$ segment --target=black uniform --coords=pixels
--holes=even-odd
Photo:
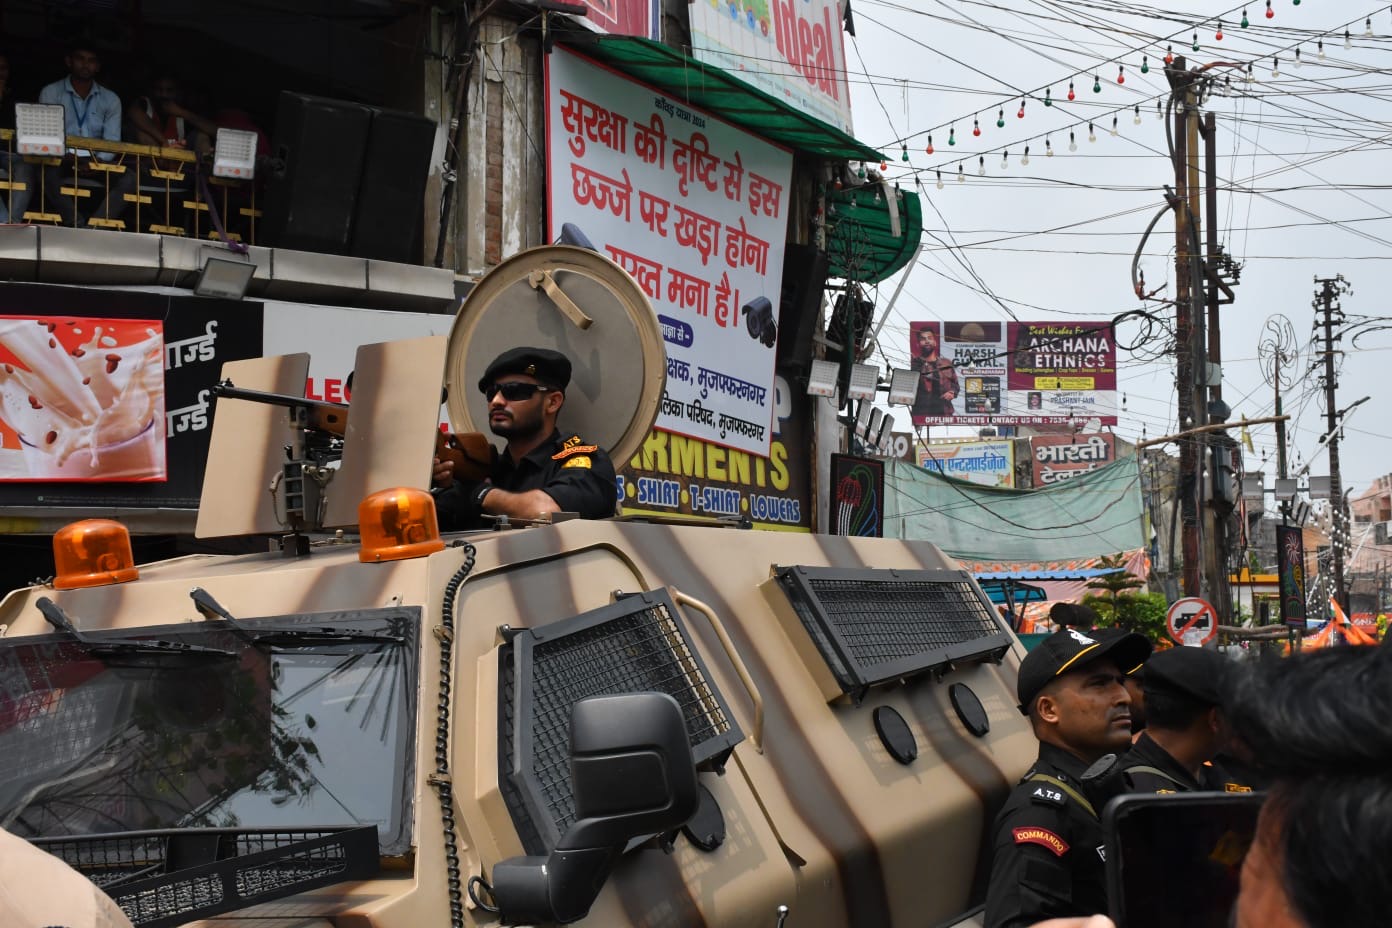
[[[1051,744],[1041,743],[1038,760],[1010,794],[994,825],[994,856],[985,912],[985,928],[1022,928],[1048,918],[1106,913],[1103,835],[1092,797],[1081,776],[1088,767],[1082,760]]]
[[[1149,733],[1143,732],[1130,749],[1120,760],[1115,774],[1122,782],[1119,791],[1130,793],[1164,793],[1196,791],[1213,788],[1196,779],[1175,760],[1166,750],[1153,740]]]
[[[614,516],[617,497],[615,469],[606,451],[573,435],[563,439],[560,431],[554,431],[548,439],[516,463],[506,451],[498,457],[488,480],[480,482],[455,481],[451,486],[434,492],[440,531],[455,531],[485,527],[491,523],[483,517],[480,500],[488,487],[512,492],[523,492],[539,489],[551,496],[561,511],[578,513],[582,518],[595,519]]]

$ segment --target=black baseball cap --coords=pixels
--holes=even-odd
[[[1134,633],[1109,634],[1066,628],[1051,635],[1040,642],[1027,654],[1020,667],[1017,683],[1017,694],[1021,713],[1028,715],[1030,706],[1039,693],[1050,681],[1063,674],[1078,669],[1105,657],[1112,659],[1124,673],[1146,662],[1151,652],[1151,644],[1145,637]]]
[[[504,352],[491,362],[478,384],[479,390],[485,392],[499,377],[509,374],[522,374],[534,377],[538,382],[562,391],[568,386],[572,371],[571,361],[562,353],[549,349],[530,347],[517,347]]]
[[[1224,682],[1231,663],[1217,651],[1198,647],[1175,647],[1155,654],[1146,663],[1147,670],[1143,686],[1145,690],[1163,689],[1180,693],[1209,706],[1217,706],[1223,704]]]

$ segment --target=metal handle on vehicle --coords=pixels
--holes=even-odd
[[[754,709],[753,729],[750,739],[758,753],[763,754],[764,703],[762,697],[744,663],[737,653],[731,641],[715,613],[708,605],[673,588],[669,588],[674,601],[685,606],[689,606],[704,615],[724,650],[751,699]]]

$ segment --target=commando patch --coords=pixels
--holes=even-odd
[[[1224,791],[1230,793],[1249,793],[1253,791],[1252,787],[1230,782],[1224,784]]]
[[[552,460],[561,460],[576,454],[590,454],[598,450],[598,446],[583,444],[581,438],[577,435],[573,435],[566,439],[561,450],[552,456]]]
[[[1033,843],[1044,847],[1051,851],[1057,856],[1061,857],[1069,850],[1069,845],[1053,832],[1047,829],[1035,827],[1019,827],[1012,830],[1013,837],[1016,844]]]

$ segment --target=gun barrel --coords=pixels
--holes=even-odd
[[[284,407],[293,410],[305,409],[304,427],[324,431],[341,437],[345,434],[349,405],[297,396],[237,387],[229,381],[225,380],[213,386],[212,391],[216,397],[243,400]]]

